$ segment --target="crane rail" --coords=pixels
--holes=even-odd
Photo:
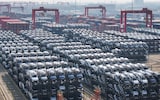
[[[6,95],[5,94],[4,90],[2,88],[0,84],[0,100],[8,100]]]

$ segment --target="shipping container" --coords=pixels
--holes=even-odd
[[[7,23],[10,22],[20,22],[22,20],[16,19],[2,19],[1,22],[1,28],[4,30],[8,29],[7,28]]]
[[[1,20],[6,19],[10,19],[10,17],[8,16],[0,16],[0,29],[1,27]]]
[[[29,23],[21,21],[19,22],[7,22],[7,30],[10,30],[16,33],[17,33],[21,30],[28,30],[29,28]]]

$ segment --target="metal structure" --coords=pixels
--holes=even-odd
[[[7,7],[9,13],[11,10],[11,5],[9,4],[0,4],[0,9],[1,11],[1,7]]]
[[[28,7],[28,3],[26,2],[13,2],[13,4],[12,2],[13,6],[18,6],[16,5],[21,6],[27,5]]]
[[[12,2],[12,5],[15,6],[28,6],[32,5],[32,6],[36,5],[36,2]]]
[[[120,28],[120,32],[126,32],[127,23],[126,25],[127,18],[127,14],[130,13],[146,13],[146,27],[147,27],[151,28],[152,26],[152,16],[153,18],[152,14],[152,10],[146,9],[148,8],[144,8],[141,10],[125,10],[121,11],[121,15],[120,24],[121,24]]]
[[[10,10],[15,9],[21,9],[22,12],[24,12],[24,7],[22,6],[15,6],[10,8],[12,9]]]
[[[58,5],[69,5],[69,2],[57,2]]]
[[[87,16],[88,18],[89,14],[89,9],[101,9],[102,15],[102,17],[106,17],[106,8],[103,6],[101,5],[97,7],[85,7],[85,16]]]
[[[42,5],[48,5],[50,3],[46,2],[41,2]]]
[[[37,9],[32,9],[32,26],[33,24],[32,28],[35,29],[36,28],[35,19],[36,16],[35,15],[37,11],[45,11],[43,12],[50,11],[54,11],[55,13],[55,22],[58,23],[59,23],[59,10],[57,9],[50,9],[42,7],[41,7]]]

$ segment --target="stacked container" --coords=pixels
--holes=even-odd
[[[16,33],[17,33],[21,30],[28,30],[29,28],[29,23],[21,21],[22,20],[16,19],[11,19],[10,17],[6,16],[0,16],[0,21],[1,29],[4,30],[10,30]]]
[[[71,22],[74,23],[85,23],[90,25],[90,29],[94,31],[103,32],[105,30],[117,30],[118,32],[119,28],[119,23],[120,23],[118,19],[112,18],[100,18],[92,17],[80,16],[80,18],[79,16],[75,22]]]
[[[20,20],[16,19],[4,19],[2,20],[1,21],[2,29],[5,30],[9,29],[8,28],[7,26],[7,22],[20,22]]]
[[[7,30],[10,30],[16,33],[17,33],[21,30],[28,30],[29,28],[29,24],[26,22],[20,21],[18,22],[7,22]]]
[[[0,16],[0,26],[1,24],[0,28],[2,27],[1,23],[2,24],[1,20],[7,19],[11,19],[10,18],[9,16]]]

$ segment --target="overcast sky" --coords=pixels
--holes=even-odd
[[[3,2],[10,1],[8,2],[13,1],[28,1],[26,2],[30,1],[34,2],[32,1],[39,2],[51,2],[49,3],[58,2],[60,1],[65,2],[65,1],[68,2],[73,2],[77,1],[79,3],[83,3],[87,2],[88,4],[88,2],[99,3],[105,2],[108,3],[112,3],[110,2],[115,3],[123,3],[130,2],[133,0],[0,0],[0,2]],[[158,2],[159,1],[160,3],[160,0],[143,0],[146,2]]]

